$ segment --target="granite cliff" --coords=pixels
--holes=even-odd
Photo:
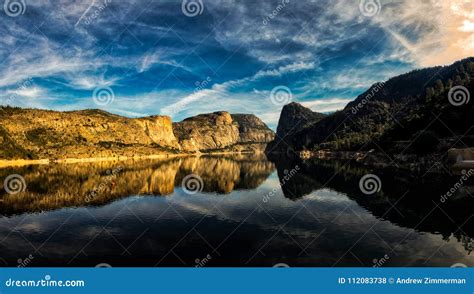
[[[277,136],[282,138],[286,136],[291,136],[296,133],[323,119],[326,115],[321,113],[315,112],[295,102],[293,102],[284,106],[281,113],[278,124],[277,131]]]
[[[231,114],[233,121],[237,123],[239,130],[239,136],[238,143],[242,144],[251,143],[267,143],[273,141],[275,135],[273,131],[269,129],[267,125],[261,120],[257,116],[250,114]]]
[[[61,112],[46,110],[0,107],[0,160],[30,159],[98,158],[123,156],[130,157],[157,155],[166,155],[172,153],[189,153],[231,151],[237,152],[250,151],[263,151],[267,143],[273,140],[273,132],[254,115],[239,114],[234,117],[227,112],[220,112],[199,115],[174,124],[169,116],[152,116],[140,118],[127,118],[100,110],[88,110]]]
[[[266,151],[267,153],[276,152],[286,152],[299,140],[298,135],[300,132],[324,119],[327,115],[313,111],[295,102],[293,102],[284,106],[282,109],[279,120],[275,140],[268,144]]]
[[[261,152],[265,150],[266,145],[274,139],[274,134],[259,118],[254,115],[248,114],[231,114],[227,112],[216,112],[208,114],[201,114],[173,124],[173,129],[183,150],[189,152],[208,152],[212,151],[235,152],[242,152],[246,151]]]
[[[231,115],[227,112],[216,112],[214,113],[198,115],[173,124],[173,129],[183,150],[192,152],[222,149],[230,146],[236,143],[239,138],[239,132],[237,124],[233,122]]]

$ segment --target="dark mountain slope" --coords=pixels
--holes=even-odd
[[[304,127],[285,140],[285,144],[279,144],[273,150],[279,152],[285,152],[291,149],[296,151],[325,149],[340,150],[364,150],[384,148],[386,152],[396,153],[401,151],[415,153],[427,153],[450,147],[465,147],[473,144],[472,140],[474,120],[473,103],[467,101],[468,96],[463,96],[457,91],[459,100],[465,97],[466,103],[456,106],[448,98],[450,89],[456,86],[461,86],[469,92],[469,97],[474,91],[474,58],[466,58],[449,66],[428,68],[414,71],[391,79],[384,83],[375,84],[349,104],[344,109],[333,114],[314,124]],[[455,139],[464,134],[463,140]]]
[[[293,102],[292,103],[285,105],[282,109],[279,120],[275,140],[267,146],[266,152],[282,152],[288,145],[284,142],[291,142],[295,141],[294,135],[299,133],[305,129],[317,123],[327,116],[324,114],[315,112],[297,103]]]
[[[285,105],[282,109],[278,124],[277,131],[277,135],[282,138],[286,136],[289,136],[303,129],[308,127],[327,116],[324,114],[315,112],[297,103],[293,102],[292,103]]]

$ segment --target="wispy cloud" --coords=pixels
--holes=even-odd
[[[35,86],[27,88],[21,88],[14,90],[9,90],[5,93],[12,95],[25,97],[30,98],[36,98],[40,96],[42,96],[47,92],[43,89]]]
[[[380,1],[382,5],[379,14],[372,17],[362,15],[357,1],[289,1],[270,22],[263,24],[264,17],[270,14],[282,1],[233,1],[223,0],[207,1],[204,13],[194,18],[188,18],[181,13],[180,1],[152,1],[143,6],[142,0],[112,1],[88,25],[83,20],[101,5],[101,1],[63,1],[60,5],[41,1],[27,2],[28,7],[24,15],[14,18],[2,15],[0,25],[0,99],[15,94],[20,105],[58,109],[98,108],[91,98],[93,90],[98,87],[112,87],[116,97],[113,104],[105,106],[106,110],[129,116],[156,114],[171,114],[177,120],[203,112],[222,110],[256,113],[274,127],[282,106],[272,104],[269,98],[271,90],[278,85],[291,89],[293,101],[299,101],[316,111],[331,112],[341,108],[373,83],[421,66],[445,64],[474,54],[474,13],[472,0],[433,1],[417,0]],[[18,89],[17,84],[32,78],[36,85],[27,89]],[[195,84],[210,77],[210,82],[203,87]]]

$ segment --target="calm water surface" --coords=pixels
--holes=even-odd
[[[27,191],[12,195],[0,189],[0,265],[17,266],[29,258],[27,266],[95,266],[102,263],[118,266],[269,266],[282,263],[292,266],[449,266],[458,263],[474,266],[472,251],[474,234],[472,186],[465,184],[444,204],[439,198],[459,180],[459,176],[432,174],[413,175],[392,170],[371,170],[352,164],[333,162],[301,162],[289,159],[270,161],[263,156],[214,157],[185,158],[156,161],[114,162],[35,166],[0,169],[0,180],[12,174],[23,175]],[[378,174],[382,184],[380,192],[366,196],[359,188],[359,179],[367,173]],[[201,191],[193,194],[183,188],[182,181],[192,174]]]

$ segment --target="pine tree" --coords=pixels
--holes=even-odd
[[[448,90],[449,89],[453,87],[453,81],[450,79],[448,79],[447,86]]]
[[[434,95],[434,89],[432,87],[428,87],[426,90],[426,99],[427,101],[431,101],[431,100]]]
[[[458,85],[462,85],[462,81],[460,76],[458,75],[456,75],[455,80],[455,84]]]
[[[442,81],[438,79],[435,83],[435,92],[436,94],[440,94],[444,92],[444,86]]]

